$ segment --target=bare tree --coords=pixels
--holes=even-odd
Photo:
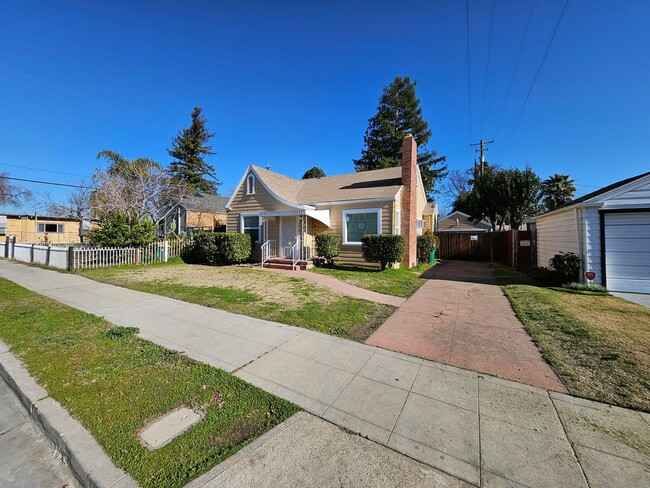
[[[91,198],[93,192],[93,188],[90,182],[82,180],[77,188],[68,194],[65,200],[57,202],[51,198],[49,194],[45,194],[50,203],[47,210],[50,215],[60,217],[72,218],[80,221],[90,219],[92,215]]]
[[[189,194],[186,186],[172,179],[159,163],[146,158],[141,158],[130,160],[110,150],[103,150],[98,155],[98,159],[106,159],[111,164],[106,168],[97,170],[93,178],[94,189],[90,197],[91,206],[95,215],[100,217],[108,213],[116,212],[134,215],[139,219],[150,218],[156,223],[162,210],[183,200]]]
[[[0,175],[0,205],[19,205],[23,202],[32,199],[32,192],[20,186],[14,185],[10,182],[8,174],[3,171]]]

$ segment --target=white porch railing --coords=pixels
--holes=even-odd
[[[297,262],[301,260],[301,243],[300,239],[297,239],[296,243],[291,247],[292,266],[292,270],[296,269]]]
[[[261,264],[264,265],[270,258],[278,255],[278,245],[276,240],[267,240],[261,247]]]

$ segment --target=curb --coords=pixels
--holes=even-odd
[[[130,476],[116,467],[91,434],[57,402],[48,396],[47,391],[35,382],[19,360],[11,353],[9,347],[0,340],[0,375],[27,410],[30,416],[62,455],[81,486],[91,488],[134,488],[138,486]]]

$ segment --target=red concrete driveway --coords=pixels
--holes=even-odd
[[[430,279],[390,317],[366,342],[368,344],[479,372],[485,373],[543,388],[563,392],[567,390],[552,369],[546,362],[514,313],[508,300],[494,281],[486,263],[455,261],[446,261],[431,269],[425,276]]]

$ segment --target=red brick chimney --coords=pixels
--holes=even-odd
[[[417,264],[417,143],[410,133],[403,138],[402,159],[402,180],[403,190],[401,198],[401,232],[405,240],[405,250],[401,267],[411,268]]]

